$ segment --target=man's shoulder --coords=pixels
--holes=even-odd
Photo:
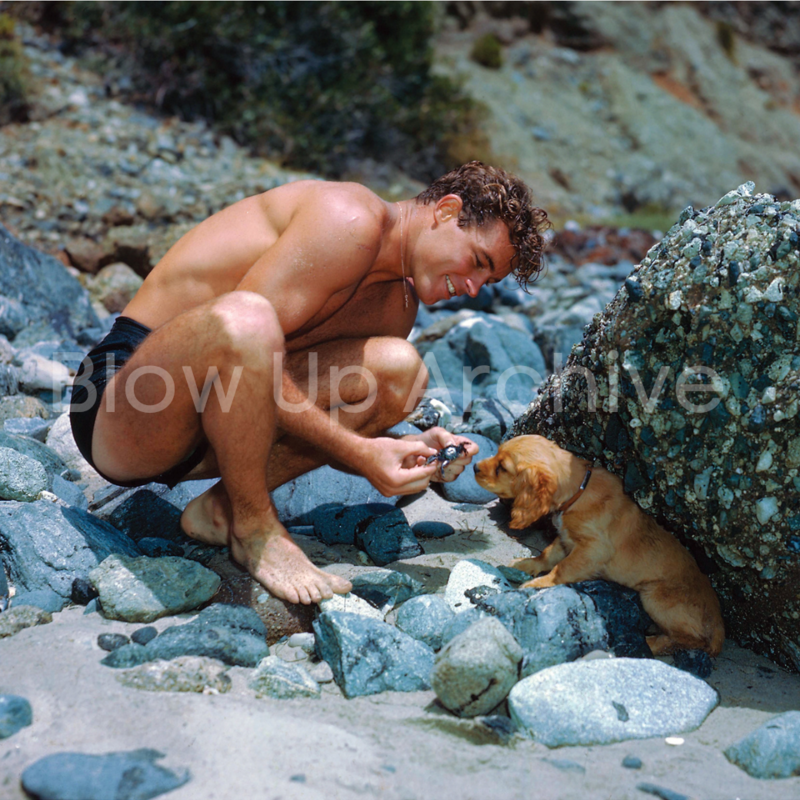
[[[303,209],[312,220],[323,229],[328,228],[339,230],[346,228],[352,234],[367,241],[381,239],[389,217],[388,204],[368,188],[360,184],[351,182],[319,181],[305,181],[303,186],[297,188],[302,192],[302,199],[297,209]]]

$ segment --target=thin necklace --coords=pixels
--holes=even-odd
[[[409,305],[408,287],[405,272],[405,265],[403,245],[403,207],[398,203],[397,203],[400,215],[400,245],[401,265],[403,277],[404,299],[404,308],[407,309]]]

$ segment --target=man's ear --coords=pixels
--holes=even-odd
[[[435,213],[437,221],[441,222],[445,222],[453,218],[457,219],[463,207],[463,202],[460,196],[453,194],[448,194],[438,200],[435,207]]]
[[[512,520],[509,526],[514,529],[523,529],[547,514],[550,510],[557,487],[555,476],[551,472],[540,465],[526,464],[517,464],[517,474],[514,486],[515,499],[512,511]]]

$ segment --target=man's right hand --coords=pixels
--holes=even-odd
[[[425,490],[438,469],[438,464],[417,466],[420,457],[426,459],[438,451],[419,441],[411,441],[386,437],[365,440],[364,461],[359,466],[359,472],[383,495],[387,497],[398,495],[414,494]]]

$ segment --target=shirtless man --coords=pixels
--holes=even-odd
[[[216,485],[188,505],[180,521],[187,534],[201,541],[230,546],[233,557],[273,594],[290,602],[311,603],[351,589],[348,581],[313,566],[279,521],[268,493],[280,485],[326,463],[364,476],[385,496],[420,492],[437,476],[438,466],[424,460],[446,444],[465,442],[468,453],[452,463],[443,477],[452,481],[477,451],[476,444],[437,428],[418,436],[395,439],[380,435],[409,414],[421,397],[428,378],[418,353],[407,341],[419,305],[463,294],[476,295],[483,284],[497,282],[513,270],[524,283],[540,268],[544,212],[532,206],[526,186],[502,171],[473,162],[439,180],[417,198],[392,205],[359,184],[299,181],[241,201],[207,219],[180,239],[153,269],[106,339],[90,353],[76,378],[71,416],[75,438],[84,455],[106,479],[121,485],[140,485],[156,480],[172,485],[181,480],[222,477]]]

